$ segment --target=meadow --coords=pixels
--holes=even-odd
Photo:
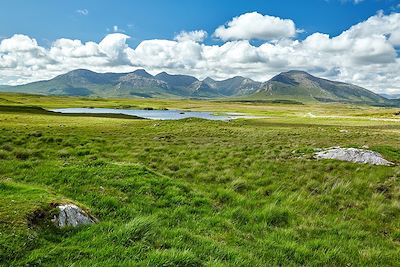
[[[190,100],[101,99],[0,94],[0,265],[5,266],[399,266],[400,256],[400,123],[399,109],[341,104],[308,104]],[[176,109],[221,112],[243,112],[268,118],[224,122],[189,119],[174,121],[156,121],[122,117],[65,116],[41,111],[33,112],[31,107],[41,108],[92,107]],[[397,164],[393,167],[375,166],[328,160],[316,161],[313,157],[314,149],[333,146],[368,148],[380,153],[387,159]],[[99,219],[99,223],[75,228],[58,229],[50,221],[53,203],[77,203]]]

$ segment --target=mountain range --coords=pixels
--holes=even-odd
[[[258,82],[244,77],[238,76],[228,79],[219,81],[211,78],[200,80],[192,76],[184,75],[173,75],[163,72],[154,76],[142,69],[127,73],[98,73],[83,69],[77,69],[61,75],[49,80],[41,81],[15,86],[0,87],[0,91],[7,92],[14,92],[49,95],[83,96],[98,97],[139,97],[148,98],[152,97],[165,98],[223,98],[227,97],[235,99],[284,100],[292,100],[306,102],[336,102],[359,103],[378,105],[393,105],[399,103],[394,100],[390,100],[361,87],[347,83],[332,81],[316,77],[306,72],[293,70],[281,73],[266,82]]]

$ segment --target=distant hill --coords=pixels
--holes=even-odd
[[[254,81],[250,79],[239,76],[238,76],[222,81],[217,81],[210,78],[206,78],[203,82],[207,84],[207,85],[221,93],[222,95],[231,96],[245,96],[250,94],[258,90],[262,83]]]
[[[172,75],[165,72],[160,73],[154,76],[142,69],[129,73],[97,73],[89,70],[81,69],[77,69],[49,80],[36,82],[12,87],[0,88],[0,91],[5,91],[51,95],[84,96],[109,97],[181,97],[185,98],[192,97],[208,98],[225,97],[250,94],[258,90],[261,83],[242,77],[236,77],[222,81],[216,81],[209,79],[201,81],[194,77],[186,75]]]
[[[219,98],[230,97],[234,99],[263,100],[287,100],[301,102],[336,102],[359,103],[378,105],[398,105],[398,101],[390,100],[361,87],[341,82],[332,81],[316,77],[302,71],[292,71],[281,73],[264,83],[258,82],[245,77],[237,76],[226,80],[218,81],[208,77],[202,81],[192,76],[184,75],[173,75],[163,72],[154,76],[142,69],[127,73],[98,73],[83,69],[77,69],[49,80],[36,82],[17,86],[0,87],[0,91],[7,92],[17,92],[50,95],[84,96],[99,97],[141,97],[148,98],[152,97],[167,98]]]
[[[300,71],[290,71],[281,73],[261,85],[259,90],[250,97],[255,98],[280,99],[298,100],[301,101],[336,102],[359,103],[381,105],[393,104],[391,101],[362,87],[346,83],[327,80],[313,76],[306,72]]]
[[[154,77],[143,70],[139,70],[129,73],[98,73],[82,69],[78,69],[58,76],[52,79],[44,81],[40,81],[18,86],[7,88],[2,91],[6,91],[52,95],[83,96],[112,97],[162,97],[173,96],[169,92],[169,87],[167,83],[153,78]]]
[[[387,94],[381,93],[380,95],[388,99],[396,99],[400,100],[400,94]]]

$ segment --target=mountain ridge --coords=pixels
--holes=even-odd
[[[308,102],[337,102],[360,103],[380,105],[389,105],[397,102],[388,99],[364,88],[352,84],[320,78],[300,70],[292,70],[280,73],[265,82],[260,82],[240,76],[236,76],[225,80],[216,80],[209,77],[201,80],[189,75],[173,74],[162,72],[154,76],[143,69],[139,69],[126,73],[99,73],[85,69],[76,69],[48,80],[39,81],[22,85],[14,86],[0,87],[0,91],[55,95],[106,97],[146,97],[173,98],[238,98],[261,99],[290,100],[298,100]]]

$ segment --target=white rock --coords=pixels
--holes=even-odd
[[[377,165],[381,165],[390,166],[395,164],[388,161],[383,158],[379,153],[368,150],[352,148],[345,148],[336,147],[323,150],[315,153],[314,156],[317,159],[334,159],[343,161],[347,161],[356,163],[360,163]]]
[[[69,226],[76,227],[80,225],[83,225],[92,224],[96,222],[95,218],[87,214],[87,213],[77,206],[73,204],[64,204],[57,206],[58,207],[59,211],[59,215],[54,217],[53,221],[57,226],[62,228],[63,227]]]

